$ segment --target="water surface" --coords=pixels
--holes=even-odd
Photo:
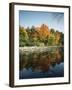
[[[19,54],[20,58],[20,63],[19,61],[20,65],[19,70],[20,68],[19,74],[19,78],[22,79],[38,78],[42,78],[57,77],[63,77],[64,75],[64,51],[63,47],[58,48],[60,47],[54,47],[53,49],[53,47],[49,49],[41,52],[40,51],[38,52],[39,51],[32,52],[28,51],[30,52],[24,52]]]

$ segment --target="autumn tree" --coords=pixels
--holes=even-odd
[[[56,45],[60,45],[59,41],[60,39],[60,32],[57,30],[55,34],[56,41]]]
[[[63,47],[64,43],[64,34],[63,33],[58,31],[57,29],[57,31],[52,28],[50,30],[49,27],[47,25],[43,24],[39,27],[32,26],[31,28],[29,27],[25,28],[20,26],[19,29],[19,45],[22,46],[57,46],[55,45],[59,46],[57,45],[61,46],[62,45]]]

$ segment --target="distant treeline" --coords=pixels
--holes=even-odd
[[[19,26],[19,45],[20,47],[27,46],[63,46],[64,44],[64,34],[63,33],[58,31],[59,30],[55,30],[52,28],[53,29],[49,29],[47,25],[43,24],[39,27],[34,27],[33,25],[30,29],[29,27],[26,28]]]

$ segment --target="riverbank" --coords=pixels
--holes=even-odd
[[[45,46],[41,47],[34,46],[30,47],[19,47],[19,51],[20,53],[29,52],[40,52],[49,51],[54,49],[64,47],[62,46],[46,46],[48,47]]]

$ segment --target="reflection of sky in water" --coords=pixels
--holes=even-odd
[[[51,77],[63,77],[64,75],[64,63],[59,63],[61,64],[57,64],[53,67],[50,67],[48,71],[43,73],[44,72],[36,71],[32,71],[32,69],[30,67],[28,70],[24,68],[24,69],[20,71],[20,79],[24,79],[33,78],[38,78]]]

